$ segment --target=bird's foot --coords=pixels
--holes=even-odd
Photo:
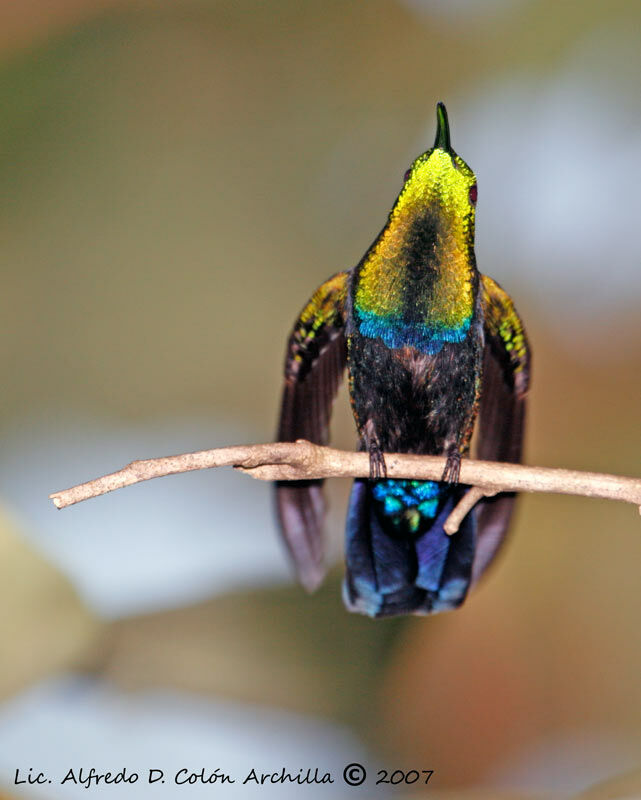
[[[448,454],[445,468],[442,477],[442,481],[452,485],[458,483],[460,474],[461,458],[461,453],[457,450],[451,450]]]
[[[387,469],[383,452],[378,441],[371,441],[368,447],[370,463],[370,480],[375,480],[383,478],[387,478]]]

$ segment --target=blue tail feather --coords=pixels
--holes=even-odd
[[[473,514],[468,515],[455,535],[450,537],[442,530],[445,522],[463,490],[442,483],[395,480],[386,480],[375,483],[363,479],[354,481],[347,522],[346,543],[347,573],[344,588],[344,600],[350,609],[375,617],[409,613],[425,614],[455,608],[464,600],[469,585],[475,548],[476,527]]]

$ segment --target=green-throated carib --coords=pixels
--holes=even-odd
[[[456,607],[493,558],[506,533],[514,498],[507,494],[483,500],[466,517],[455,535],[447,536],[442,525],[466,490],[457,483],[461,456],[467,455],[478,415],[478,458],[512,462],[520,461],[530,357],[524,329],[509,296],[492,279],[478,272],[473,249],[477,185],[474,173],[451,148],[446,107],[438,103],[435,146],[417,158],[405,174],[404,184],[384,227],[356,268],[334,275],[317,290],[299,316],[288,343],[278,440],[287,442],[302,438],[321,444],[327,443],[331,406],[346,366],[351,402],[362,448],[370,453],[370,479],[356,479],[352,490],[347,521],[344,597],[347,608],[375,617],[407,613],[429,613]],[[323,578],[323,502],[321,481],[278,482],[277,505],[281,527],[302,583],[311,590]],[[441,482],[387,479],[383,452],[446,455],[447,465]]]

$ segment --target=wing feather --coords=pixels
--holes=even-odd
[[[332,406],[343,376],[347,358],[347,349],[344,331],[348,273],[344,272],[332,277],[316,291],[298,319],[289,340],[285,363],[285,379],[278,432],[278,441],[293,441],[302,438],[318,444],[327,444]],[[325,573],[323,528],[325,505],[322,489],[323,480],[309,481],[281,481],[276,484],[276,502],[277,514],[283,536],[302,584],[311,591],[319,585]]]
[[[520,462],[525,429],[526,395],[529,385],[531,365],[531,354],[524,328],[511,299],[495,281],[485,275],[481,277],[485,331],[485,344],[479,424],[478,459],[514,463]],[[502,493],[494,497],[483,500],[475,510],[478,526],[477,547],[473,569],[473,582],[477,581],[497,553],[506,535],[515,500],[515,493]]]

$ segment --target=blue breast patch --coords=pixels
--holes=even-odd
[[[369,338],[380,338],[386,346],[392,349],[398,349],[409,346],[429,355],[434,355],[438,353],[446,342],[460,342],[464,340],[470,328],[471,322],[471,317],[456,329],[432,326],[417,322],[408,322],[396,317],[378,315],[372,312],[357,311],[358,327],[360,334]]]

